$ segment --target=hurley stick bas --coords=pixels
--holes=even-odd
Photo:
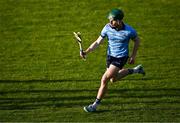
[[[83,50],[82,43],[81,33],[79,32],[75,33],[77,32],[73,32],[74,36],[75,37],[77,42],[79,45],[80,53],[83,54]],[[85,56],[83,58],[85,61]]]

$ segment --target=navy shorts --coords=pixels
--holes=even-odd
[[[106,63],[108,69],[110,65],[111,64],[121,69],[123,68],[123,67],[126,63],[129,57],[127,56],[126,56],[119,58],[114,57],[110,56],[107,56],[107,65]]]

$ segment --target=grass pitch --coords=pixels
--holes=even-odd
[[[91,1],[87,0],[0,0],[0,122],[25,122],[29,121],[34,122],[50,121],[63,122],[121,122],[137,121],[141,122],[146,121],[152,122],[155,121],[180,122],[180,79],[179,75],[180,71],[179,42],[180,38],[179,32],[180,18],[179,12],[180,4],[179,0],[155,0],[151,1],[139,0],[95,0]],[[121,81],[114,84],[109,84],[109,91],[99,108],[97,113],[87,113],[83,111],[83,107],[91,103],[95,100],[100,81],[101,76],[105,70],[105,62],[107,41],[102,45],[93,53],[89,54],[85,62],[79,58],[78,46],[73,38],[72,31],[79,31],[82,33],[85,49],[98,37],[102,28],[108,21],[106,18],[108,11],[121,6],[125,13],[125,17],[124,21],[136,29],[141,39],[141,46],[138,53],[136,64],[143,64],[147,74],[145,77],[138,75],[129,76]],[[126,65],[126,67],[134,67],[134,65]],[[131,50],[132,44],[129,45]]]

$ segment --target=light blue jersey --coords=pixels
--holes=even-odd
[[[137,34],[135,30],[130,26],[126,24],[124,24],[123,29],[118,31],[117,30],[112,28],[109,23],[107,24],[106,24],[104,28],[103,28],[101,32],[101,36],[104,38],[107,37],[108,39],[108,46],[107,55],[108,55],[118,58],[126,56],[128,56],[129,52],[129,48],[128,47],[130,39],[133,39],[137,37]]]

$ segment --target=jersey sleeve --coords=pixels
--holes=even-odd
[[[131,31],[131,38],[132,40],[136,38],[137,37],[137,33],[135,29],[132,28]]]
[[[101,35],[102,38],[105,38],[107,35],[107,26],[105,26],[102,30],[100,35]]]

